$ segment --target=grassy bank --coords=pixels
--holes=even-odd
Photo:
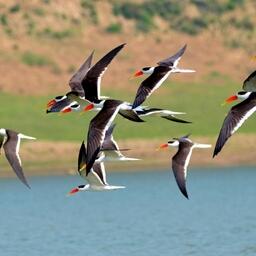
[[[144,104],[147,105],[164,108],[188,113],[180,117],[193,122],[193,124],[181,124],[168,121],[159,117],[145,118],[148,121],[144,123],[139,123],[130,122],[118,116],[116,120],[117,126],[115,134],[116,139],[144,139],[161,138],[166,139],[188,133],[198,136],[206,136],[215,137],[218,133],[224,118],[230,107],[231,106],[221,107],[220,105],[226,97],[240,89],[240,85],[235,84],[230,81],[221,82],[216,79],[208,78],[205,83],[197,84],[184,84],[178,83],[174,80],[170,80],[151,96]],[[83,115],[76,113],[66,114],[60,116],[56,114],[45,114],[45,104],[56,95],[46,96],[24,96],[5,94],[0,94],[1,110],[1,126],[17,130],[36,137],[40,140],[61,141],[81,141],[87,133],[88,124],[95,112],[88,113]],[[134,93],[128,92],[114,90],[108,91],[103,91],[103,95],[107,95],[113,98],[120,98],[128,101],[132,101],[139,82],[138,80],[133,80],[130,86],[134,88]],[[247,133],[253,133],[255,129],[256,119],[252,117],[246,123],[240,130],[240,132]]]

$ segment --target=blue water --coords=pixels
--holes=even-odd
[[[109,183],[115,185],[126,185],[126,190],[106,192],[84,192],[72,197],[65,197],[66,193],[76,185],[83,184],[83,180],[79,177],[35,177],[29,179],[32,187],[31,191],[15,179],[0,179],[0,200],[1,204],[0,235],[0,256],[36,256],[40,255],[53,256],[73,255],[106,256],[166,256],[181,256],[194,255],[203,256],[256,255],[256,168],[234,168],[225,169],[193,170],[189,172],[187,185],[190,200],[185,199],[179,192],[172,175],[169,171],[129,173],[109,173],[108,178]]]

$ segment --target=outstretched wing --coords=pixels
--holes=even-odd
[[[76,92],[82,97],[84,96],[84,90],[81,83],[82,83],[82,81],[85,77],[91,66],[93,56],[94,52],[94,50],[91,54],[85,61],[78,70],[71,78],[69,82],[69,85],[71,89],[71,91],[75,91]]]
[[[122,101],[114,100],[106,100],[101,110],[91,121],[89,127],[87,138],[87,152],[86,167],[87,173],[88,173],[94,162],[93,160],[95,160],[102,146],[105,136],[105,134],[108,129],[112,123],[118,112],[119,108],[119,107],[122,103]]]
[[[186,49],[187,45],[184,45],[177,53],[172,56],[165,59],[157,63],[158,65],[171,67],[175,67],[177,66],[179,61],[184,53]]]
[[[15,132],[10,130],[6,130],[7,136],[7,140],[4,144],[3,146],[5,153],[7,159],[17,176],[21,181],[24,185],[25,184],[29,189],[30,187],[23,172],[21,164],[21,160],[19,155],[20,141],[19,134]]]
[[[248,92],[255,92],[256,90],[256,70],[248,76],[243,83],[243,90],[247,91]]]
[[[192,148],[193,144],[189,142],[181,142],[180,140],[178,152],[176,153],[172,159],[172,167],[175,178],[178,186],[183,195],[187,198],[188,198],[188,196],[186,188],[186,184],[187,168],[188,165],[191,157],[192,152]]]
[[[229,137],[231,137],[242,125],[256,110],[256,98],[252,93],[249,97],[249,98],[234,106],[233,106],[224,120],[223,124],[218,137],[215,147],[213,155],[213,157],[217,155],[221,150],[225,144]]]
[[[156,66],[152,74],[145,79],[140,85],[137,91],[134,102],[132,107],[133,109],[141,105],[153,92],[161,86],[161,85],[167,78],[170,73],[171,69],[169,67],[165,66]]]
[[[124,47],[125,44],[122,44],[112,50],[108,53],[95,64],[89,71],[86,75],[82,82],[82,86],[84,90],[84,94],[85,98],[91,102],[97,102],[100,98],[100,90],[101,78],[107,68],[107,67],[120,50]]]

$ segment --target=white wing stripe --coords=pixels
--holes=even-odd
[[[255,106],[251,109],[244,115],[233,129],[231,132],[231,134],[234,134],[242,125],[246,120],[247,119],[256,111],[256,106]]]

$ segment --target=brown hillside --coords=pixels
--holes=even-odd
[[[252,46],[255,41],[255,30],[249,34],[229,26],[224,26],[213,24],[206,30],[196,35],[190,35],[170,29],[166,21],[158,17],[154,17],[155,29],[146,34],[135,30],[134,20],[128,20],[123,17],[114,15],[112,11],[112,1],[83,1],[95,4],[97,15],[97,22],[93,21],[91,13],[93,9],[81,6],[82,0],[66,1],[35,0],[31,1],[0,1],[0,18],[1,22],[0,29],[1,44],[0,51],[0,89],[9,92],[29,94],[55,94],[66,92],[69,78],[74,71],[91,51],[95,49],[95,61],[107,51],[121,43],[126,42],[126,46],[109,68],[104,77],[104,87],[127,88],[134,90],[138,82],[128,80],[133,71],[143,66],[151,65],[173,53],[187,42],[188,48],[180,64],[184,68],[193,68],[197,70],[197,74],[175,77],[180,81],[208,81],[212,75],[229,77],[236,81],[241,81],[255,68],[255,64],[250,59],[253,53]],[[221,22],[230,21],[231,18],[246,15],[253,16],[252,9],[256,10],[254,1],[247,1],[243,8],[237,8],[220,17]],[[188,4],[183,6],[185,15],[193,17],[200,15],[194,5]],[[122,31],[117,33],[107,32],[106,28],[110,25],[119,22],[122,26]],[[231,37],[242,44],[230,45],[227,37]],[[255,16],[251,21],[255,26]],[[140,3],[144,1],[132,1]]]

